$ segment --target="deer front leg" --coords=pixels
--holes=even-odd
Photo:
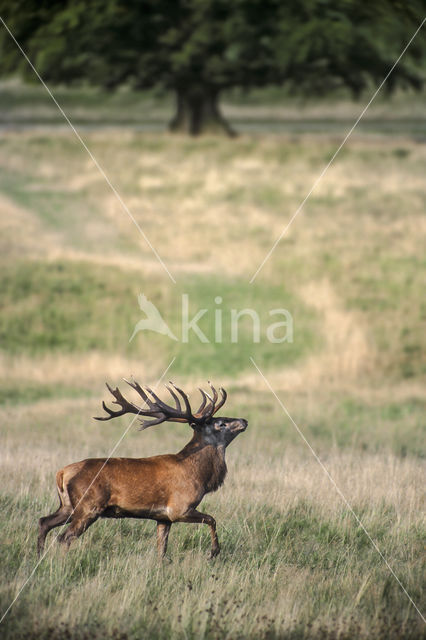
[[[191,509],[186,515],[181,517],[177,521],[181,522],[202,524],[203,523],[208,525],[210,529],[211,540],[212,544],[211,550],[209,556],[210,559],[216,557],[220,552],[220,548],[217,534],[216,529],[216,524],[215,520],[211,515],[202,513],[195,509]]]
[[[168,538],[171,526],[170,522],[161,521],[157,521],[157,550],[159,559],[163,559],[165,555],[167,548]]]

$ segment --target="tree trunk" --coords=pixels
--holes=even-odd
[[[203,87],[198,89],[180,89],[176,91],[176,113],[169,125],[172,132],[186,133],[192,136],[196,136],[207,133],[225,133],[230,136],[235,136],[235,133],[220,112],[218,101],[219,92],[207,89]]]

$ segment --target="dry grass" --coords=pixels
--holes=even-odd
[[[5,638],[215,638],[421,638],[422,628],[419,616],[286,416],[249,363],[250,348],[244,345],[245,364],[235,376],[225,349],[197,351],[203,375],[175,363],[181,385],[192,389],[221,365],[221,383],[230,390],[229,412],[248,417],[251,428],[229,449],[229,476],[224,488],[206,500],[203,508],[217,516],[223,552],[212,565],[205,560],[208,535],[202,528],[174,525],[170,545],[171,565],[159,566],[154,555],[153,524],[148,522],[97,522],[67,555],[54,545],[7,616],[3,628]],[[421,301],[425,148],[409,138],[356,138],[347,145],[258,277],[246,304],[268,304],[268,286],[290,298],[294,306],[296,357],[271,362],[261,348],[256,358],[285,405],[417,604],[422,605],[423,495],[424,336],[420,328],[425,313]],[[2,445],[0,450],[2,498],[1,603],[5,609],[35,566],[36,519],[54,508],[54,472],[69,461],[107,454],[128,423],[94,425],[89,418],[98,412],[105,379],[115,382],[132,373],[145,382],[155,383],[175,353],[165,337],[127,344],[134,322],[130,315],[121,349],[110,339],[82,351],[75,332],[68,331],[69,344],[49,349],[26,339],[40,324],[42,300],[62,306],[64,293],[49,273],[59,266],[78,280],[100,279],[125,314],[136,305],[135,291],[144,291],[171,308],[173,284],[70,134],[7,133],[0,147],[0,264],[10,278],[16,264],[16,281],[24,293],[7,290],[0,358]],[[226,289],[231,297],[243,288],[335,149],[335,139],[325,136],[242,137],[232,142],[208,138],[194,142],[162,135],[99,131],[87,134],[87,142],[178,281],[178,291],[189,289],[204,302]],[[147,455],[176,450],[185,443],[185,428],[173,425],[141,434],[131,428],[115,455]],[[91,289],[82,289],[81,297],[67,297],[67,304],[81,305],[80,331],[89,335],[93,323]],[[28,324],[22,327],[22,346],[12,347],[12,323],[30,309]],[[115,302],[106,298],[102,330],[110,333],[108,310]],[[35,283],[26,271],[48,265]],[[300,345],[301,337],[313,334],[312,342]]]
[[[262,434],[264,428],[257,422],[229,451],[230,474],[223,490],[207,499],[205,508],[217,517],[223,549],[220,559],[209,565],[205,558],[208,544],[208,533],[178,524],[172,530],[169,553],[173,563],[159,568],[154,553],[154,529],[151,523],[106,522],[95,525],[67,555],[54,545],[18,600],[5,628],[7,638],[32,628],[35,634],[44,634],[49,627],[65,624],[74,638],[84,633],[108,635],[116,628],[134,638],[144,629],[151,637],[250,637],[333,637],[339,633],[346,637],[418,637],[421,628],[399,588],[314,459],[301,448]],[[4,503],[12,518],[3,524],[3,540],[16,572],[2,588],[5,603],[17,592],[34,564],[35,516],[53,508],[53,471],[68,460],[105,453],[105,439],[114,442],[112,425],[105,425],[107,436],[87,426],[86,416],[92,411],[92,401],[58,401],[9,410],[6,416],[8,425],[1,456],[3,494],[12,497],[14,506]],[[414,457],[399,458],[384,452],[373,454],[335,448],[323,453],[326,467],[413,596],[418,600],[420,533],[422,525],[422,466]],[[166,431],[137,434],[132,431],[115,454],[134,455],[136,443],[140,454],[176,449],[185,440],[180,426]],[[385,622],[390,601],[395,608],[396,620]],[[14,550],[21,549],[22,556],[13,560]],[[385,620],[379,617],[384,606]]]
[[[207,499],[207,506],[218,518],[223,547],[222,558],[209,567],[204,556],[208,536],[183,525],[174,526],[170,546],[171,564],[159,569],[155,561],[153,527],[148,523],[97,523],[68,556],[53,548],[23,594],[10,620],[9,630],[34,626],[42,630],[61,621],[75,630],[90,625],[94,616],[106,634],[114,627],[129,631],[127,617],[136,615],[156,638],[165,636],[170,623],[177,635],[234,637],[261,636],[274,631],[280,636],[315,619],[315,627],[330,626],[330,634],[338,629],[348,632],[354,615],[359,626],[353,637],[370,636],[373,628],[380,632],[379,615],[385,584],[390,584],[395,604],[410,613],[402,595],[387,577],[387,571],[315,460],[301,448],[262,434],[264,427],[257,422],[229,451],[230,476],[221,492]],[[93,410],[93,401],[54,401],[10,409],[5,414],[6,429],[1,457],[3,494],[13,497],[12,519],[4,522],[3,539],[9,554],[18,546],[24,551],[15,575],[4,592],[6,600],[20,586],[35,560],[33,548],[35,529],[34,510],[43,513],[53,506],[53,471],[68,460],[105,453],[105,437],[112,443],[117,426],[105,425],[106,436],[87,425],[87,417]],[[422,466],[414,457],[400,459],[389,453],[371,454],[334,448],[323,454],[327,469],[384,551],[391,565],[415,589],[413,581],[419,568],[416,554],[420,549],[416,536],[422,525]],[[142,436],[132,431],[116,452],[120,455],[134,455],[135,444],[142,455],[176,448],[184,442],[183,427],[174,427],[167,431],[148,432]],[[50,594],[46,603],[34,609],[31,603],[43,599],[46,588]],[[414,616],[409,625],[402,634],[417,627]],[[330,594],[323,604],[319,594],[324,589]],[[28,613],[23,621],[18,618],[24,607]],[[19,521],[18,537],[13,534]]]

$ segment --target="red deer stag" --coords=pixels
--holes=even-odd
[[[223,483],[226,475],[225,450],[232,440],[247,427],[247,420],[238,418],[213,417],[224,404],[228,396],[223,389],[219,390],[221,397],[211,384],[212,396],[201,389],[202,402],[197,411],[193,414],[187,395],[172,383],[167,387],[175,403],[174,407],[166,404],[148,387],[143,388],[135,381],[126,381],[143,398],[145,404],[142,408],[125,399],[118,388],[114,389],[106,385],[121,409],[115,410],[108,408],[103,401],[103,407],[109,415],[96,420],[107,420],[130,413],[152,418],[148,420],[141,419],[141,430],[167,421],[187,423],[193,428],[193,437],[179,453],[143,458],[110,458],[88,459],[68,465],[56,473],[56,479],[60,505],[56,512],[39,520],[38,553],[43,550],[47,533],[53,528],[71,522],[66,531],[59,537],[59,541],[68,545],[100,517],[121,518],[129,517],[157,520],[157,547],[160,558],[165,555],[170,528],[173,522],[204,523],[209,526],[212,544],[210,557],[216,556],[220,550],[214,517],[196,510],[206,493],[217,490]]]

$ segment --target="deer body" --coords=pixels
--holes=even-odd
[[[130,517],[157,520],[157,544],[159,555],[164,556],[171,524],[175,522],[204,523],[209,526],[212,540],[211,557],[217,555],[220,550],[216,532],[216,523],[212,516],[198,512],[196,508],[206,494],[219,488],[226,477],[225,448],[248,425],[245,419],[201,417],[191,412],[190,416],[170,416],[177,421],[195,417],[199,424],[193,423],[194,433],[192,439],[179,453],[155,456],[147,458],[119,458],[89,459],[69,465],[58,471],[56,478],[60,504],[59,509],[53,514],[40,519],[38,543],[38,552],[42,551],[47,533],[54,527],[70,522],[70,526],[58,539],[68,545],[100,517],[117,518]],[[144,411],[138,408],[138,413],[153,416],[153,408],[159,409],[151,400],[151,411]],[[111,417],[121,413],[107,409]],[[155,420],[158,424],[160,411],[156,410]],[[215,402],[210,397],[214,409]],[[168,413],[165,419],[171,419]],[[150,392],[157,401],[157,396]],[[165,405],[160,409],[165,412]]]

